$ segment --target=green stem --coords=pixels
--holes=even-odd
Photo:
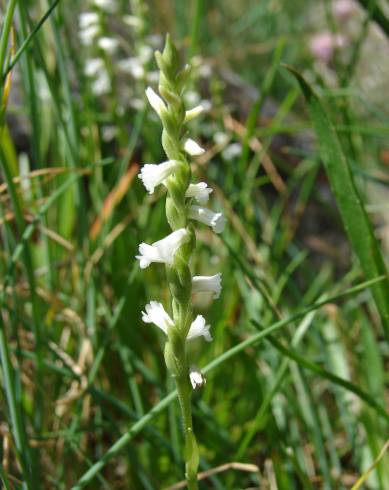
[[[188,372],[186,375],[181,378],[176,379],[177,392],[182,416],[185,441],[186,478],[187,480],[189,490],[198,490],[197,477],[197,473],[199,461],[199,455],[197,443],[193,428],[191,404],[191,385],[190,387]]]

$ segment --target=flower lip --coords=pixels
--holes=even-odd
[[[139,246],[139,253],[141,254],[135,257],[140,261],[140,267],[143,269],[148,267],[152,262],[172,264],[176,253],[180,247],[190,239],[190,235],[187,229],[182,228],[173,232],[164,238],[150,245],[142,242]]]

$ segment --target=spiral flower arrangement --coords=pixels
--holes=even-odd
[[[205,182],[191,183],[191,170],[189,158],[205,152],[194,140],[187,137],[187,123],[202,113],[202,105],[186,111],[183,95],[190,72],[188,64],[180,71],[177,51],[169,36],[167,36],[164,51],[155,53],[159,71],[159,95],[147,87],[146,94],[150,104],[158,115],[162,123],[162,145],[168,161],[158,164],[144,164],[139,176],[148,192],[152,194],[157,186],[162,184],[167,188],[166,207],[166,217],[172,232],[164,238],[152,244],[140,243],[138,258],[141,269],[149,267],[151,263],[162,263],[166,265],[167,279],[172,298],[171,317],[166,311],[163,305],[157,301],[150,301],[142,314],[142,320],[147,323],[153,323],[167,335],[164,354],[167,368],[175,380],[182,415],[185,440],[186,476],[189,490],[197,489],[198,448],[193,429],[191,403],[191,391],[202,386],[206,380],[199,371],[190,367],[186,346],[193,338],[202,337],[207,341],[212,341],[210,327],[202,315],[193,316],[191,295],[197,292],[210,292],[216,299],[221,293],[221,274],[210,276],[193,276],[190,266],[192,256],[196,247],[194,221],[200,222],[211,227],[215,233],[221,233],[225,225],[225,219],[222,213],[216,213],[203,206],[208,200],[212,190]]]

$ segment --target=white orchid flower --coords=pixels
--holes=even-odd
[[[213,191],[213,189],[208,187],[206,183],[204,182],[199,182],[201,183],[194,184],[190,184],[186,192],[185,197],[188,198],[195,198],[200,204],[204,204],[209,200],[209,196]]]
[[[219,233],[223,232],[226,223],[226,219],[222,213],[216,213],[207,208],[201,207],[202,206],[191,205],[189,211],[189,216],[190,218],[201,222],[207,225],[212,227],[212,228],[215,233]]]
[[[192,279],[192,293],[203,292],[213,292],[215,299],[219,298],[222,288],[221,283],[221,279],[222,273],[218,273],[211,276],[194,276]]]
[[[160,164],[145,164],[142,168],[139,176],[148,192],[151,194],[154,192],[155,187],[161,184],[171,175],[175,172],[178,167],[179,162],[175,160],[169,160]]]
[[[184,228],[174,231],[163,239],[158,241],[151,245],[142,242],[139,246],[139,253],[141,254],[135,257],[140,261],[140,267],[143,269],[148,267],[152,262],[165,263],[171,265],[173,262],[174,257],[179,248],[190,239],[190,233]]]

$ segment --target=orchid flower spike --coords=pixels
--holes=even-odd
[[[151,194],[154,192],[154,188],[164,182],[169,176],[173,174],[178,167],[179,162],[175,160],[169,160],[160,164],[145,164],[142,168],[139,177],[142,181],[147,191]]]
[[[201,222],[207,225],[212,227],[212,228],[215,233],[219,233],[223,232],[226,223],[226,219],[222,213],[215,213],[207,208],[201,207],[202,206],[191,205],[189,211],[189,216],[190,218]]]
[[[197,184],[190,184],[187,190],[186,191],[185,197],[188,198],[195,198],[200,204],[204,204],[209,200],[209,196],[213,191],[213,189],[208,187],[206,183],[205,182],[201,182]]]
[[[163,111],[166,111],[166,106],[164,102],[158,94],[150,87],[149,86],[146,90],[146,95],[151,106],[155,111],[158,115],[160,118],[161,116]]]
[[[190,233],[184,228],[174,231],[163,239],[158,241],[151,245],[142,242],[139,246],[139,253],[141,254],[135,257],[140,261],[140,267],[143,269],[148,267],[153,262],[164,263],[171,265],[173,262],[174,257],[179,248],[190,239]]]
[[[168,329],[174,326],[174,322],[166,312],[162,304],[156,301],[152,301],[145,306],[145,310],[142,314],[142,320],[146,323],[153,323],[167,335],[168,335]],[[203,336],[207,342],[213,339],[209,333],[210,325],[207,325],[203,316],[198,315],[191,325],[187,338],[188,341],[198,337]]]
[[[185,141],[184,145],[184,149],[189,155],[194,156],[198,156],[202,155],[205,151],[199,144],[192,139],[191,140],[190,138]]]
[[[218,273],[212,276],[194,276],[192,279],[192,293],[203,292],[214,292],[214,299],[219,298],[222,288],[221,283],[221,279],[222,273]]]

